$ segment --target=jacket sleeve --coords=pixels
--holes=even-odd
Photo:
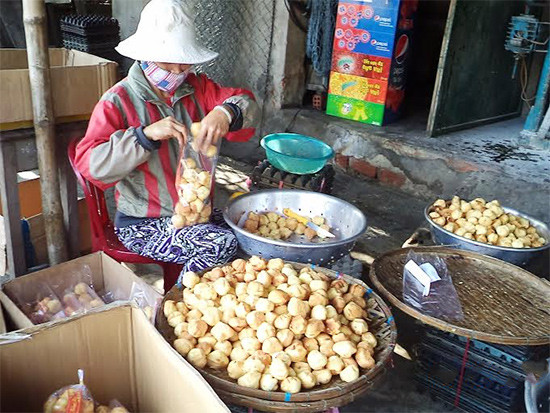
[[[200,74],[198,79],[203,98],[202,104],[205,113],[209,113],[216,106],[225,103],[231,103],[237,105],[241,112],[243,118],[242,129],[237,131],[228,133],[227,138],[230,141],[248,141],[254,134],[260,115],[259,107],[253,95],[250,91],[244,89],[223,87],[210,79],[205,74]]]
[[[89,122],[88,128],[84,137],[77,146],[75,159],[77,168],[85,178],[101,189],[105,189],[114,185],[147,160],[154,147],[147,148],[140,140],[139,128],[129,127],[125,129],[125,122],[119,109],[113,102],[106,100],[101,100],[95,107]]]

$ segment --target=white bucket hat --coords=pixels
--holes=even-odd
[[[196,34],[191,7],[183,4],[183,0],[151,0],[142,10],[138,27],[135,33],[123,41],[115,48],[120,54],[135,60],[185,64],[199,64],[207,62],[217,57],[218,53],[211,51],[199,43],[196,38]]]

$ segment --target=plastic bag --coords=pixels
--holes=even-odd
[[[104,301],[101,299],[92,287],[84,282],[80,282],[75,285],[65,290],[63,300],[66,305],[66,314],[67,312],[67,307],[75,309],[75,312],[92,310],[91,309],[105,305]]]
[[[93,277],[91,269],[88,265],[84,264],[78,271],[73,270],[70,278],[65,278],[59,281],[59,285],[53,285],[53,289],[57,291],[60,296],[62,295],[65,312],[67,316],[85,312],[97,307],[105,305],[104,301],[100,298],[93,287]]]
[[[98,406],[95,411],[95,413],[128,413],[128,410],[117,400],[115,399],[110,402],[108,406],[102,405]]]
[[[39,324],[55,320],[64,318],[65,314],[63,304],[47,283],[41,283],[36,286],[36,300],[29,302],[18,301],[19,306],[34,324]]]
[[[117,291],[105,291],[101,296],[102,301],[106,304],[108,304],[123,298],[119,297],[122,295]]]
[[[94,289],[92,271],[87,264],[71,270],[70,276],[66,273],[53,274],[40,281],[36,281],[12,286],[9,294],[12,299],[34,324],[39,324],[85,312],[94,308],[105,305],[104,301],[100,298]]]
[[[138,283],[134,282],[132,285],[130,296],[130,300],[135,302],[139,307],[143,309],[149,320],[154,324],[155,318],[156,310],[159,304],[162,299],[154,295],[150,290],[144,289],[142,285]]]
[[[44,413],[94,413],[95,407],[95,403],[89,390],[84,384],[84,372],[80,368],[78,371],[79,384],[72,385],[61,388],[53,393],[44,404]]]
[[[454,287],[451,276],[448,271],[445,261],[439,257],[410,251],[407,256],[406,263],[403,273],[403,298],[404,302],[426,315],[450,321],[460,321],[464,319],[463,313],[459,298]],[[418,275],[418,268],[422,269]]]
[[[79,368],[78,373],[79,384],[66,386],[52,393],[44,404],[44,413],[128,413],[128,411],[118,400],[114,399],[107,406],[96,403],[89,390],[84,384],[84,371]]]
[[[218,156],[220,139],[217,145],[210,145],[205,154],[200,153],[195,147],[194,142],[194,138],[190,135],[186,144],[182,149],[180,154],[178,167],[176,175],[176,189],[178,196],[178,201],[175,207],[175,213],[172,218],[172,223],[175,228],[180,228],[200,223],[208,223],[212,212],[212,199],[211,195],[213,179]]]

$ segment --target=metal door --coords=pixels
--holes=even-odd
[[[511,79],[514,62],[513,55],[504,49],[507,29],[511,16],[523,13],[525,3],[517,0],[451,0],[442,46],[428,122],[428,134],[432,136],[456,130],[469,128],[481,124],[499,121],[519,115],[521,110],[521,88],[518,79]]]

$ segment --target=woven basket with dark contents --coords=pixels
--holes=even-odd
[[[470,338],[494,343],[512,345],[544,345],[550,343],[550,283],[520,268],[506,262],[472,252],[440,247],[418,247],[397,250],[385,254],[377,258],[371,266],[370,277],[374,286],[397,308],[423,322],[439,329]],[[461,303],[465,319],[458,322],[448,322],[423,314],[403,302],[403,268],[410,250],[423,256],[437,256],[445,261]]]
[[[358,284],[365,288],[367,292],[366,298],[369,318],[369,330],[376,336],[378,343],[374,353],[375,367],[367,371],[362,370],[359,378],[353,382],[347,383],[336,377],[328,384],[319,386],[290,395],[281,391],[268,392],[263,390],[244,387],[239,385],[229,377],[226,370],[216,370],[208,368],[198,369],[205,378],[224,400],[231,402],[266,411],[290,411],[311,412],[320,411],[332,407],[341,406],[354,400],[369,389],[377,377],[383,374],[395,346],[397,333],[395,323],[388,307],[380,297],[361,281],[349,276],[340,274],[322,267],[315,267],[315,271],[321,272],[333,279],[340,277],[350,284]],[[183,301],[182,290],[175,285],[166,295],[157,313],[156,326],[159,331],[169,343],[173,343],[176,337],[163,312],[164,300]],[[309,265],[295,263],[290,263],[298,270]]]

